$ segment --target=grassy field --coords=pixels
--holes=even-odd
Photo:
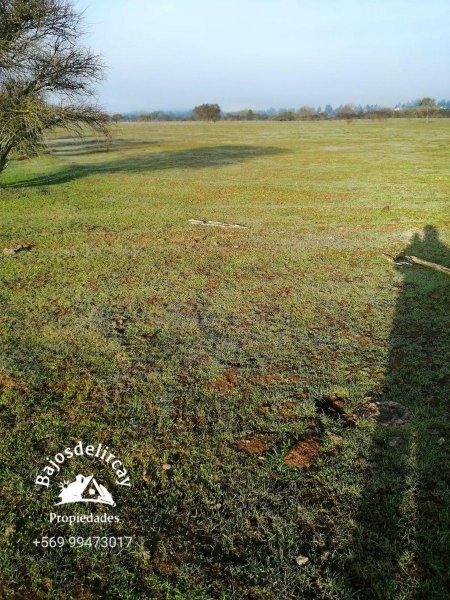
[[[111,149],[93,140],[52,138],[49,153],[28,161],[13,161],[0,178],[1,248],[31,245],[30,251],[0,255],[1,528],[0,581],[1,598],[128,599],[444,599],[448,561],[448,438],[446,404],[449,388],[449,276],[418,266],[397,265],[383,255],[413,255],[449,266],[449,120],[421,121],[298,123],[126,124],[115,127]],[[131,473],[132,489],[116,487],[108,469],[100,467],[95,475],[112,491],[118,506],[113,510],[93,505],[92,512],[119,514],[121,522],[108,525],[48,524],[57,496],[57,486],[38,490],[33,481],[48,458],[79,440],[105,443],[118,452]],[[41,549],[32,544],[39,535],[105,535],[133,535],[134,544],[121,550],[82,548]],[[413,418],[405,424],[383,427],[362,416],[374,402],[397,401],[408,408]],[[56,481],[71,480],[78,473],[89,474],[81,459],[72,461]],[[205,219],[243,224],[241,229],[195,226],[188,219]],[[297,464],[287,452],[296,446],[311,457],[310,466]],[[83,505],[68,505],[59,514],[86,513]]]

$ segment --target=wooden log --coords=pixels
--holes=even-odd
[[[445,273],[450,275],[450,268],[443,266],[433,262],[429,261],[413,256],[405,256],[404,258],[408,260],[411,263],[430,268],[436,271]]]
[[[399,265],[410,265],[415,264],[429,268],[446,274],[450,274],[450,268],[443,266],[433,262],[429,261],[413,256],[400,255],[396,257],[386,253],[382,253],[388,260],[393,262]]]
[[[206,220],[188,219],[189,223],[196,225],[211,226],[226,228],[246,228],[246,226],[238,224],[233,223],[213,221]]]

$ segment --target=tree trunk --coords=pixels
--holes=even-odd
[[[0,174],[5,168],[7,163],[7,159],[9,152],[9,150],[0,149]]]

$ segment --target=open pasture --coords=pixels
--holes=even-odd
[[[2,525],[1,588],[37,598],[298,599],[444,599],[448,493],[445,480],[448,433],[445,429],[449,355],[448,276],[419,266],[397,265],[384,255],[413,255],[449,267],[449,165],[450,120],[404,120],[352,122],[122,123],[114,127],[111,146],[93,139],[70,139],[55,134],[48,153],[28,161],[12,161],[0,180],[0,231],[2,248],[32,246],[28,251],[0,255],[0,384]],[[116,488],[105,470],[104,481],[114,492],[120,522],[108,525],[111,535],[133,535],[133,545],[118,552],[64,548],[56,555],[33,546],[33,540],[50,529],[41,516],[55,510],[56,492],[35,490],[34,478],[48,457],[79,440],[104,442],[119,452],[131,474],[132,490]],[[404,423],[378,427],[366,410],[376,402],[400,402],[412,417]],[[85,535],[86,524],[55,526],[55,535]],[[243,229],[190,224],[189,219],[236,223]],[[78,474],[76,460],[63,477]]]

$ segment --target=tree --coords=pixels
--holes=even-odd
[[[436,108],[436,100],[430,97],[425,97],[420,100],[420,101],[418,105],[420,108],[428,108],[428,109],[432,108]]]
[[[80,39],[83,35],[82,16],[74,7],[70,0],[0,0],[0,173],[5,167],[10,153],[15,152],[28,157],[36,153],[42,147],[45,131],[58,126],[82,135],[84,125],[104,134],[108,134],[108,116],[87,100],[93,95],[93,85],[103,77],[103,64],[99,57],[80,44]]]
[[[429,97],[425,97],[420,100],[417,109],[420,115],[425,114],[427,123],[428,123],[430,113],[435,113],[437,108],[435,99]]]
[[[307,120],[308,119],[312,119],[313,115],[314,115],[315,111],[313,107],[308,105],[304,105],[297,110],[297,116],[301,119]]]
[[[352,120],[356,115],[356,108],[354,104],[348,103],[349,104],[342,105],[339,107],[336,114],[338,118],[344,118],[348,121],[346,122],[351,122]]]
[[[259,116],[259,115],[251,109],[243,109],[239,111],[236,113],[237,120],[254,120],[260,117]]]
[[[277,114],[272,117],[272,120],[281,121],[292,121],[296,120],[296,115],[294,111],[292,110],[280,110]]]
[[[205,104],[197,106],[193,109],[193,116],[195,120],[210,121],[219,121],[221,114],[221,110],[219,104]]]
[[[123,120],[124,118],[123,114],[119,113],[114,113],[111,117],[111,121],[115,123],[117,123]]]

